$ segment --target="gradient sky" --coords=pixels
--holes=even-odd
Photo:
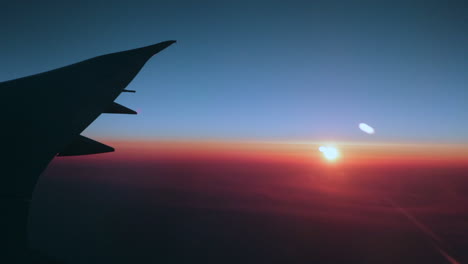
[[[0,11],[0,81],[8,80],[60,67],[99,55],[134,48],[172,39],[179,42],[151,59],[128,88],[137,90],[137,94],[123,94],[117,101],[140,112],[139,116],[109,115],[102,116],[84,132],[87,136],[98,138],[129,139],[177,139],[334,140],[436,142],[468,142],[468,8],[460,1],[376,1],[341,1],[260,1],[82,1],[48,1],[3,2]],[[359,131],[358,122],[367,122],[376,128],[377,133],[371,137]]]

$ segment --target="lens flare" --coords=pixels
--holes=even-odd
[[[375,132],[374,128],[365,123],[360,123],[359,126],[360,129],[364,132],[368,134],[374,134]]]

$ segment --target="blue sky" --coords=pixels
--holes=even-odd
[[[134,48],[172,39],[179,42],[151,59],[128,88],[137,90],[137,94],[122,94],[117,101],[140,112],[139,116],[104,115],[87,129],[86,134],[92,137],[151,139],[188,139],[329,140],[457,142],[468,142],[468,19],[468,8],[460,1],[385,1],[290,1],[193,1],[134,1],[130,2],[108,1],[43,1],[39,3],[6,3],[0,11],[0,33],[3,37],[0,43],[0,81],[8,80],[52,69],[102,54]],[[359,131],[358,122],[367,122],[376,128],[376,134],[371,137]]]

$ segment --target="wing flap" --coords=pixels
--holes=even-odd
[[[120,114],[137,114],[137,112],[124,106],[119,104],[115,102],[113,102],[109,108],[105,111],[102,113]]]
[[[77,138],[56,156],[72,156],[85,155],[103,153],[111,152],[115,151],[115,149],[102,143],[93,140],[81,135]]]

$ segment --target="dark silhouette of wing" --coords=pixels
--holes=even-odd
[[[101,143],[80,135],[76,138],[56,156],[72,156],[85,155],[103,153],[109,152],[113,152],[115,148],[113,148]]]
[[[117,97],[133,79],[148,60],[155,54],[174,43],[176,41],[167,41],[146,47],[104,55],[54,70],[18,79],[0,83],[0,90],[2,94],[2,138],[4,142],[2,165],[3,171],[0,175],[0,208],[1,212],[0,229],[0,249],[3,254],[19,258],[24,255],[27,247],[27,227],[29,202],[39,176],[56,155],[67,156],[101,153],[113,151],[113,148],[80,135],[80,133],[102,113],[136,114],[136,112],[114,102]]]

